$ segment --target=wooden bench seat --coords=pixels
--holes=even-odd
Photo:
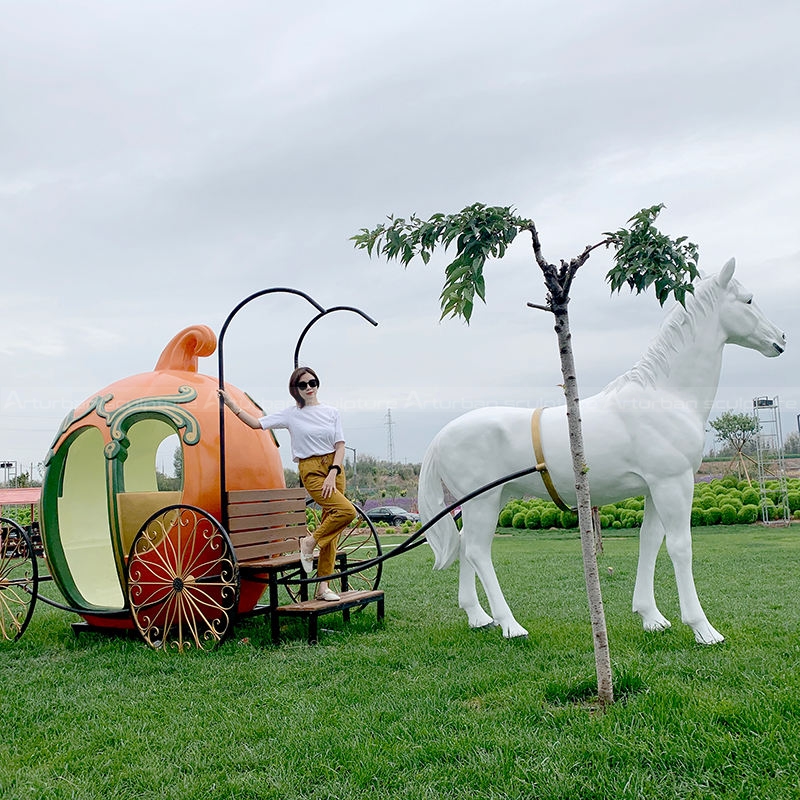
[[[340,611],[348,622],[350,609],[376,602],[378,619],[382,619],[384,614],[384,591],[350,591],[346,575],[342,580],[341,591],[335,590],[342,599],[332,602],[309,599],[309,584],[297,584],[297,577],[306,578],[300,564],[300,540],[307,535],[306,518],[306,491],[301,489],[288,489],[229,491],[227,505],[228,531],[241,573],[248,579],[265,583],[268,589],[268,604],[256,606],[252,613],[266,613],[270,615],[272,641],[276,644],[280,642],[280,618],[292,616],[307,620],[309,627],[309,642],[317,641],[317,621],[319,616]],[[289,604],[279,605],[279,586],[291,584],[296,588],[299,601]],[[336,558],[336,571],[347,569],[347,555],[341,551]]]

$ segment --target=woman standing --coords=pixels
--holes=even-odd
[[[312,368],[301,367],[294,370],[289,379],[289,392],[296,404],[278,412],[259,418],[242,410],[224,390],[218,390],[223,401],[241,421],[255,429],[267,429],[285,428],[290,432],[293,461],[297,462],[301,480],[308,493],[322,507],[322,520],[316,530],[300,541],[301,563],[305,572],[310,573],[313,568],[313,552],[315,545],[319,547],[317,575],[324,577],[334,573],[335,557],[339,535],[357,516],[353,505],[345,496],[345,476],[343,470],[345,443],[338,409],[318,402],[317,393],[320,383],[317,375]],[[330,589],[326,580],[321,580],[314,598],[336,602],[341,598]]]

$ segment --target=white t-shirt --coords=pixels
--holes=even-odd
[[[339,413],[334,407],[319,403],[301,408],[294,406],[260,418],[259,422],[263,430],[279,428],[286,429],[290,432],[292,456],[295,462],[310,456],[325,455],[334,452],[336,443],[345,441]]]

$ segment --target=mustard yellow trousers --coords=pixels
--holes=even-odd
[[[300,478],[305,488],[314,501],[322,507],[321,523],[313,533],[319,552],[317,571],[318,578],[333,574],[338,540],[340,534],[355,518],[357,514],[353,505],[344,495],[346,485],[344,471],[338,474],[336,480],[336,490],[327,498],[322,497],[322,486],[334,459],[334,452],[320,456],[313,456],[300,460],[298,464]]]

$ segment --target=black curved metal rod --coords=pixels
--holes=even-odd
[[[225,388],[224,377],[224,338],[228,328],[235,315],[245,306],[254,300],[265,295],[275,293],[285,293],[297,295],[305,299],[320,312],[324,313],[325,309],[306,293],[296,289],[281,287],[274,287],[253,293],[240,302],[228,315],[221,329],[218,339],[218,381],[220,390]],[[224,409],[224,401],[219,396],[220,468],[220,489],[221,493],[220,504],[223,524],[226,528],[228,524],[227,512],[225,500],[226,494],[225,434]]]
[[[63,611],[74,613],[80,616],[90,615],[96,617],[126,617],[130,613],[128,609],[115,610],[101,609],[92,610],[92,609],[72,607],[58,602],[42,595],[37,592],[35,595],[38,601],[39,601]]]
[[[234,317],[243,307],[255,299],[268,294],[275,293],[287,293],[297,295],[303,297],[320,312],[324,313],[326,309],[307,294],[299,290],[282,287],[275,287],[261,290],[250,295],[239,303],[228,315],[221,329],[218,339],[218,375],[220,387],[224,389],[224,373],[223,360],[224,338],[228,328]]]
[[[357,566],[328,576],[300,579],[295,582],[299,584],[308,584],[331,580],[357,573],[383,562],[388,559],[401,554],[423,543],[421,539],[424,533],[437,522],[459,506],[492,489],[503,484],[535,472],[539,471],[539,466],[533,466],[507,475],[484,485],[453,502],[435,515],[418,530],[390,551],[375,558],[360,562]]]
[[[305,337],[315,323],[328,314],[338,311],[350,311],[358,314],[373,326],[377,326],[378,322],[359,309],[351,306],[337,306],[323,310],[309,322],[302,332],[297,342],[294,353],[294,367],[296,370],[299,366],[299,355],[301,346]]]

